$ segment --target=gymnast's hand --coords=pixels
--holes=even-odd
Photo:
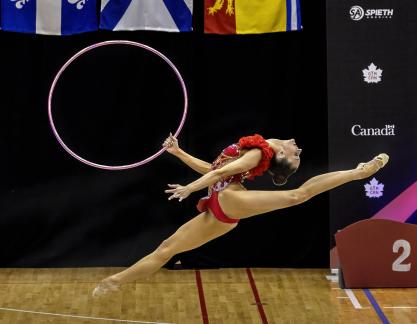
[[[175,155],[179,150],[178,140],[170,133],[169,137],[164,141],[163,146],[169,153]]]
[[[190,195],[192,192],[189,188],[188,186],[182,186],[178,184],[168,184],[169,187],[174,189],[171,189],[165,190],[165,193],[172,193],[172,195],[167,199],[170,200],[174,198],[179,198],[179,201],[181,201]]]

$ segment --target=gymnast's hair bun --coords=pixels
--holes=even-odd
[[[285,184],[286,184],[287,180],[287,177],[286,177],[282,175],[274,175],[273,177],[272,175],[272,180],[275,185],[277,186],[281,186]]]

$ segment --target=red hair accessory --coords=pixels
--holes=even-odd
[[[262,175],[265,171],[269,169],[270,162],[275,153],[274,151],[260,134],[256,134],[252,136],[248,136],[240,138],[238,145],[241,149],[248,148],[259,148],[262,152],[262,156],[261,160],[257,166],[249,171],[250,173],[247,179],[253,180],[254,177]]]

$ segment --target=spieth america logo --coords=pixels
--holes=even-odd
[[[351,129],[351,131],[352,135],[357,136],[395,136],[395,125],[385,125],[385,127],[381,128],[365,128],[360,125],[353,125]]]
[[[391,19],[394,13],[394,9],[367,9],[365,10],[360,6],[355,5],[350,8],[349,12],[351,19],[355,21],[359,21],[363,19],[364,17],[367,19]]]
[[[362,70],[363,73],[364,81],[370,84],[373,83],[378,83],[382,81],[382,74],[383,70],[379,68],[377,68],[377,66],[372,63],[367,68]]]
[[[382,196],[383,196],[384,184],[380,183],[374,178],[370,181],[369,185],[368,183],[364,185],[366,194],[367,197],[372,198],[378,198]]]

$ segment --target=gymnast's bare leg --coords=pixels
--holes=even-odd
[[[219,194],[219,202],[226,215],[232,215],[232,217],[241,219],[250,217],[280,209],[300,204],[319,194],[349,182],[366,178],[374,174],[389,161],[387,154],[381,154],[372,160],[366,163],[360,163],[356,169],[332,172],[316,176],[310,179],[297,189],[284,191],[237,191],[225,190]]]
[[[194,249],[232,230],[238,224],[229,224],[220,222],[208,211],[198,215],[183,225],[171,236],[162,242],[157,249],[128,268],[103,280],[93,292],[93,296],[98,296],[103,294],[110,290],[117,291],[121,284],[134,281],[138,279],[147,277],[161,268],[164,264],[168,262],[170,258],[179,253]]]

